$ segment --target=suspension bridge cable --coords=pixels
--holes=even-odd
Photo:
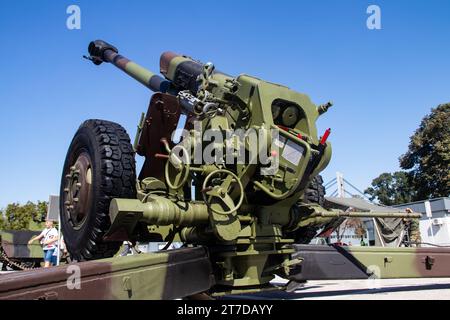
[[[324,189],[328,189],[332,187],[337,184],[337,181],[335,181],[335,182],[327,186],[323,186],[326,188]]]
[[[327,187],[329,185],[334,183],[337,179],[338,178],[333,178],[333,179],[327,182],[324,186]]]

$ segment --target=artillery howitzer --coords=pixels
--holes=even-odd
[[[245,74],[235,77],[216,70],[211,63],[204,64],[187,57],[168,52],[162,54],[160,62],[162,78],[120,55],[115,47],[98,39],[89,45],[89,59],[98,65],[104,62],[111,63],[156,93],[152,97],[147,114],[142,116],[133,147],[128,135],[119,124],[101,120],[88,120],[81,125],[70,146],[64,166],[61,187],[61,215],[62,229],[69,252],[74,259],[79,261],[113,257],[123,241],[182,241],[185,247],[205,247],[212,267],[214,293],[255,291],[264,289],[276,274],[288,279],[301,263],[301,258],[294,258],[294,243],[308,243],[317,231],[333,228],[342,216],[420,217],[416,214],[343,212],[322,207],[318,175],[331,160],[331,144],[327,141],[330,131],[318,136],[315,122],[332,104],[317,106],[306,96],[280,85],[270,83]],[[187,117],[180,143],[173,143],[172,132],[179,126],[181,114]],[[136,179],[134,153],[145,157],[145,163]]]

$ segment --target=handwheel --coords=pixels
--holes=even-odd
[[[244,190],[241,182],[237,175],[230,171],[225,169],[221,169],[212,172],[204,179],[202,193],[204,201],[212,212],[222,215],[228,215],[238,210],[242,204],[244,199]],[[236,205],[230,194],[235,185],[238,187],[239,195],[239,199]],[[227,210],[221,210],[214,207],[214,200],[224,205],[229,209]]]
[[[170,189],[177,190],[183,187],[188,179],[190,170],[190,166],[187,149],[181,145],[176,145],[171,151],[167,160],[165,168],[165,176],[166,182]],[[185,158],[186,159],[179,159],[177,155],[173,152],[178,148],[181,149]],[[172,181],[171,171],[175,172],[175,176]]]

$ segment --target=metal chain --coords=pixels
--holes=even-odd
[[[36,268],[30,267],[29,267],[24,263],[15,262],[10,259],[2,247],[0,247],[0,261],[1,263],[5,263],[7,267],[14,268],[14,267],[20,270],[31,270]]]

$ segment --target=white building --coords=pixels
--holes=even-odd
[[[422,217],[420,220],[420,229],[422,241],[424,243],[446,246],[450,246],[450,197],[444,197],[425,201],[413,202],[395,206],[397,208],[405,209],[406,208],[410,208],[415,212],[422,213]],[[425,202],[429,202],[429,207],[431,211],[428,217],[426,207],[428,206]],[[426,246],[425,244],[421,246]]]

